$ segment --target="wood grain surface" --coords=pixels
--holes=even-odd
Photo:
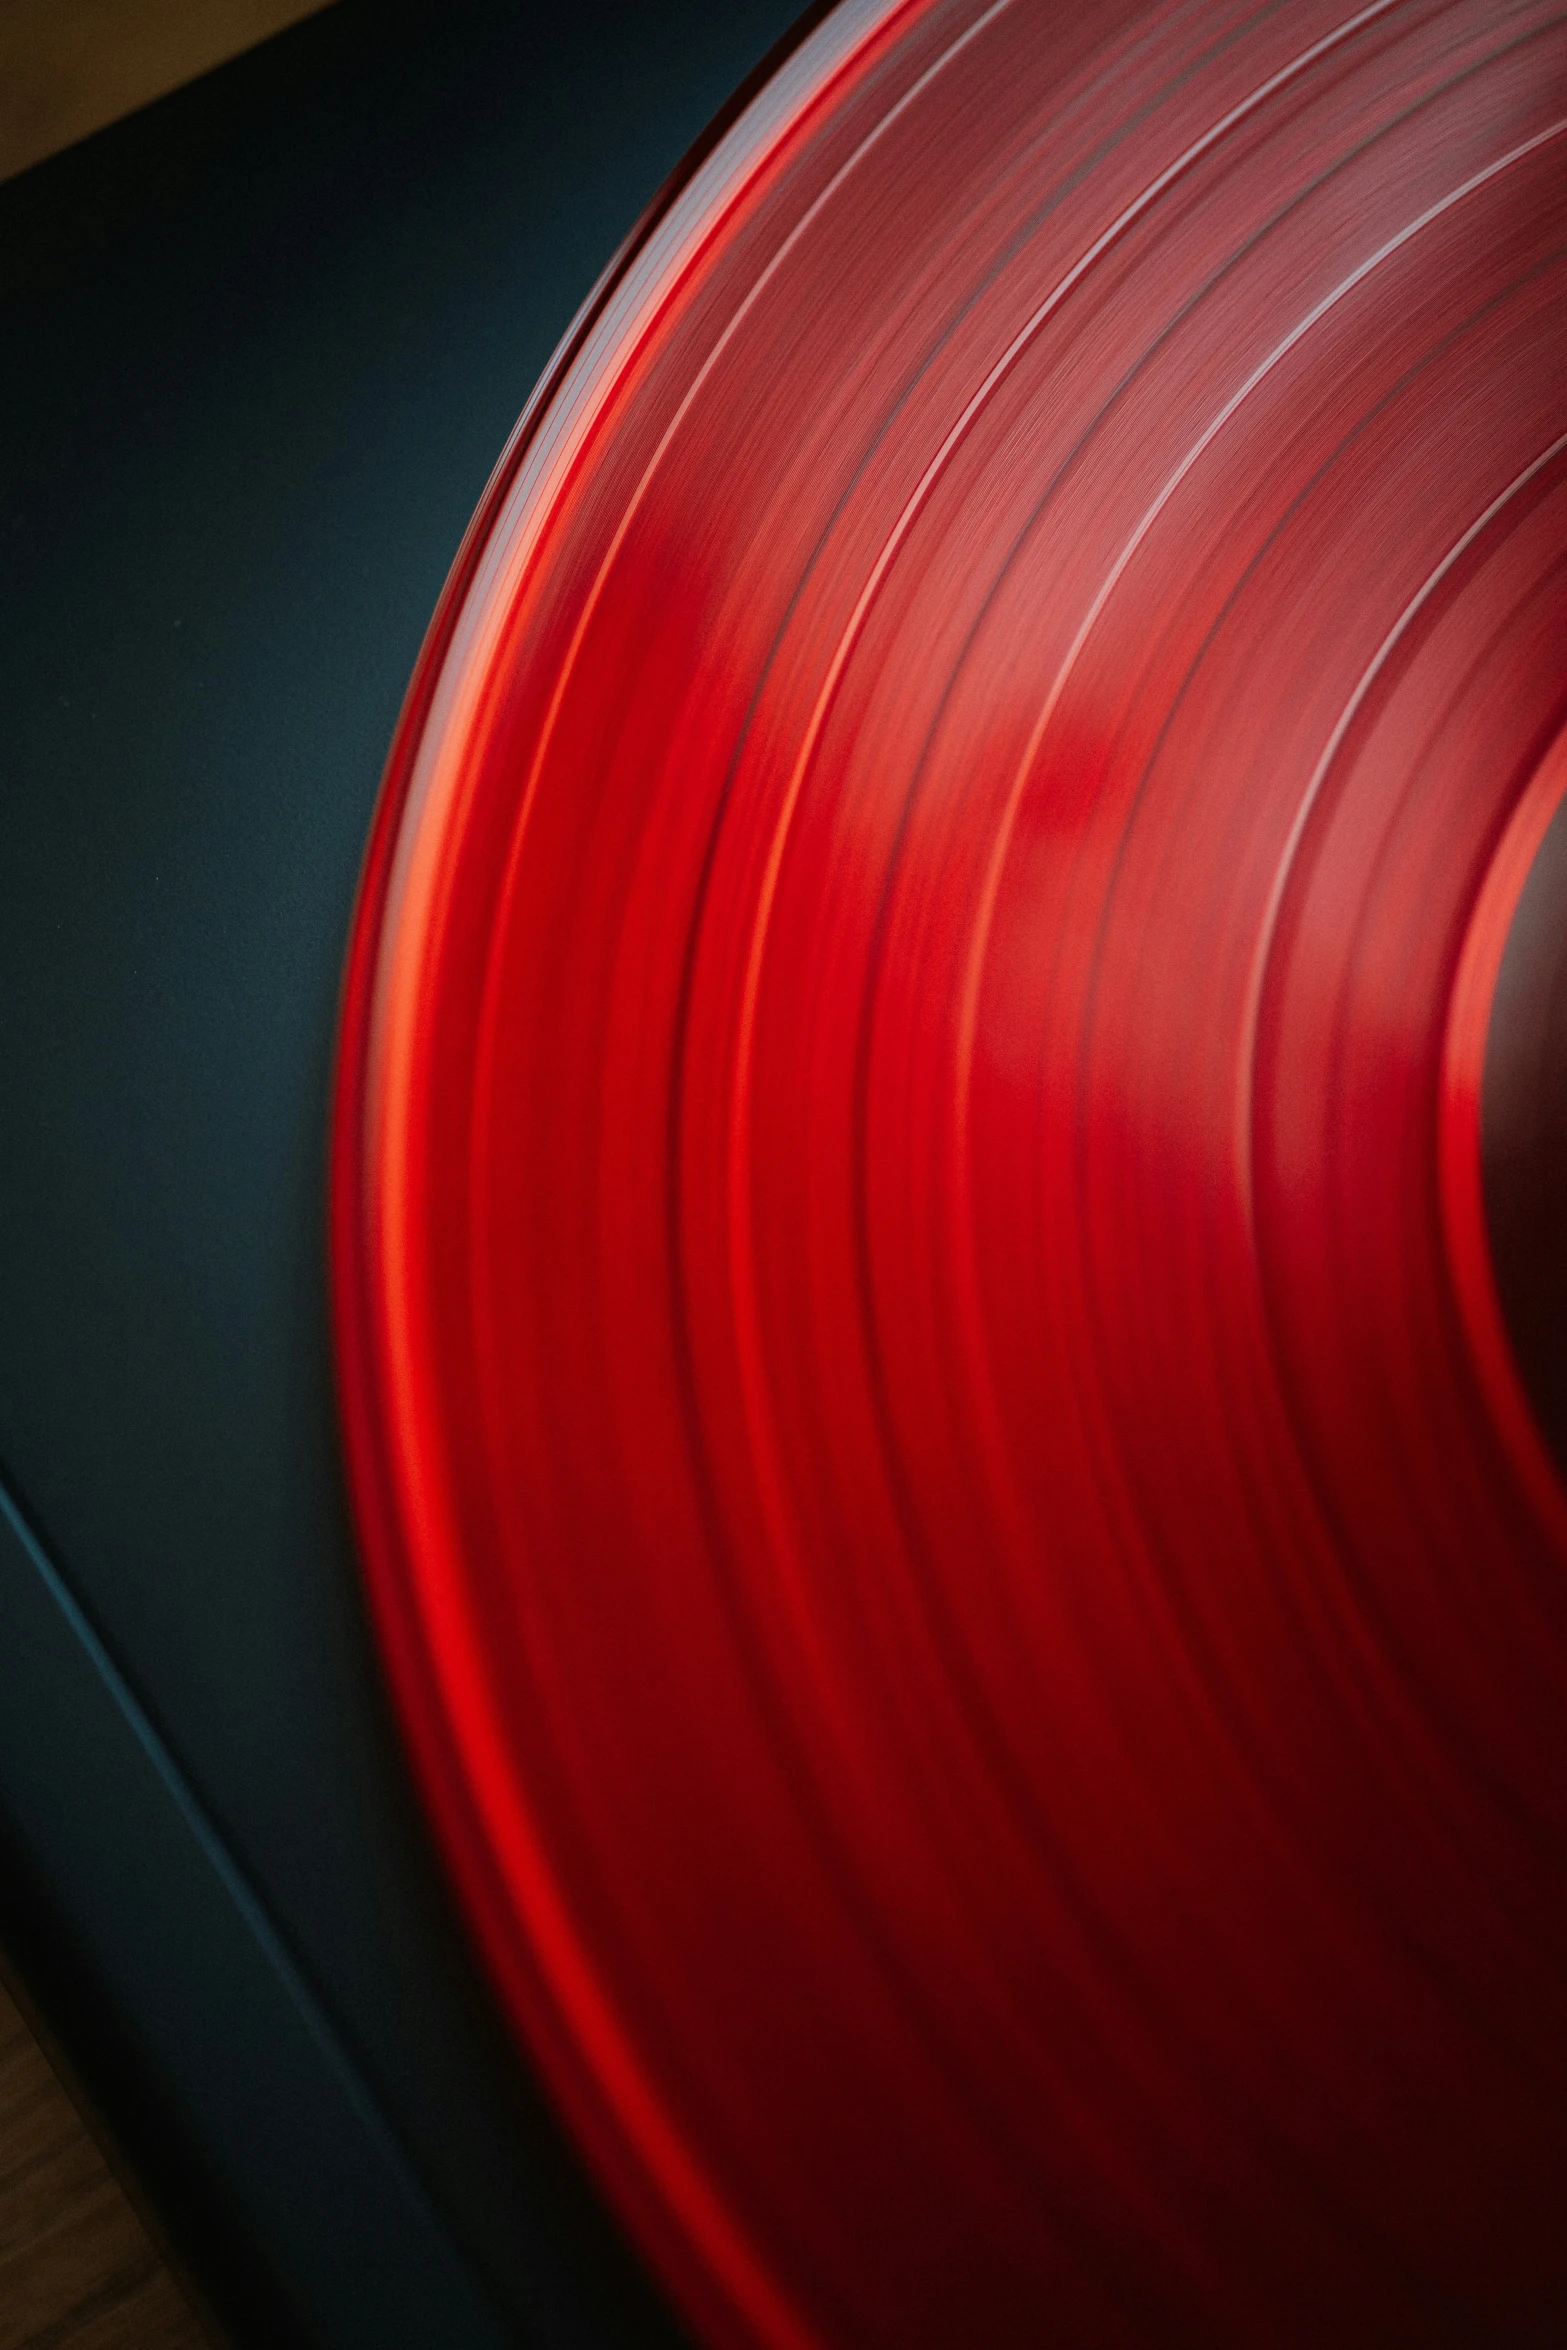
[[[211,2336],[196,2318],[139,2216],[14,2001],[0,1984],[0,2350],[210,2350]]]
[[[0,0],[0,180],[8,177],[228,59],[321,7],[325,0]]]

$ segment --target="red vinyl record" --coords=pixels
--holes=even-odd
[[[845,1],[801,41],[631,239],[525,414],[464,546],[408,698],[375,827],[348,967],[334,1137],[334,1303],[350,1473],[377,1624],[435,1827],[502,1998],[615,2203],[706,2340],[789,2350],[960,2345],[1542,2343],[1567,2339],[1567,1506],[1547,1387],[1562,1349],[1550,1265],[1567,1018],[1557,812],[1567,754],[1567,21],[1532,0]]]

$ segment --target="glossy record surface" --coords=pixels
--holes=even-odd
[[[438,614],[394,750],[349,965],[335,1152],[336,1311],[349,1456],[379,1624],[436,1823],[497,1983],[619,2207],[705,2336],[726,2344],[1552,2342],[1567,2321],[1567,1503],[1513,1358],[1489,1257],[1479,1134],[1491,1005],[1512,913],[1555,799],[1567,694],[1567,24],[1539,4],[843,6],[814,31],[622,259],[518,430]]]

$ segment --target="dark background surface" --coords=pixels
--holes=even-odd
[[[361,850],[398,703],[449,561],[518,410],[598,269],[705,121],[790,22],[789,0],[413,7],[350,0],[0,189],[0,1471],[15,1509],[0,1517],[0,1921],[239,2336],[260,2341],[613,2343],[677,2338],[505,2040],[455,1924],[406,1779],[369,1639],[340,1485],[324,1301],[324,1140],[338,978]]]

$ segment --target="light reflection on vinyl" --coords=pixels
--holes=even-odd
[[[334,1300],[351,1476],[378,1625],[436,1828],[502,1997],[626,2221],[712,2343],[827,2346],[1558,2342],[1567,2320],[1567,1506],[1552,1431],[1562,1334],[1531,1305],[1567,1120],[1530,1104],[1567,1071],[1553,955],[1567,695],[1567,21],[1542,6],[1454,0],[848,5],[813,30],[621,257],[518,430],[437,615],[392,756],[349,960],[334,1149]]]

